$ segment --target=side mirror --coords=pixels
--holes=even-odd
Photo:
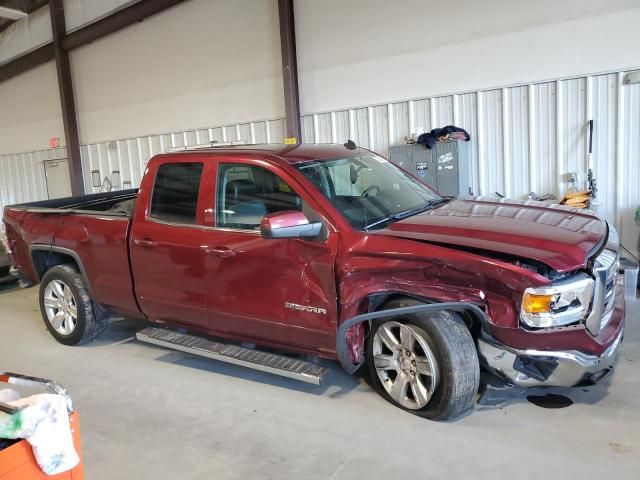
[[[263,238],[270,239],[298,238],[317,238],[320,234],[323,226],[322,222],[317,222],[311,223],[301,211],[284,211],[278,212],[264,216],[261,221],[260,228],[261,234]]]

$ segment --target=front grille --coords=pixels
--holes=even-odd
[[[603,314],[600,325],[600,329],[604,328],[610,319],[613,310],[614,302],[614,292],[617,275],[619,254],[610,250],[605,249],[602,254],[597,257],[594,263],[594,268],[601,268],[605,270],[605,277]]]
[[[615,297],[615,286],[617,277],[619,261],[619,238],[616,229],[609,225],[609,234],[606,246],[598,256],[594,259],[592,271],[595,281],[593,301],[591,308],[591,312],[587,319],[587,328],[593,335],[597,335],[608,323],[612,316]]]

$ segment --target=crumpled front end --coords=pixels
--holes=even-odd
[[[617,353],[624,334],[625,311],[623,278],[618,275],[619,245],[617,232],[610,226],[606,246],[590,259],[588,271],[580,275],[580,282],[586,275],[591,282],[591,291],[587,300],[588,308],[585,314],[572,323],[536,328],[531,328],[535,323],[535,317],[526,312],[521,313],[521,327],[515,331],[496,331],[492,337],[480,338],[478,344],[479,353],[487,368],[516,385],[525,387],[538,386],[562,386],[567,387],[597,382],[613,369],[617,358]],[[559,318],[572,318],[566,313],[571,311],[572,305],[569,301],[558,314]],[[576,296],[574,304],[579,304],[582,299]],[[554,298],[560,298],[561,294],[557,294]],[[574,310],[579,311],[573,304]]]

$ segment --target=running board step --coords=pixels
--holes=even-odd
[[[136,333],[136,338],[140,341],[153,344],[172,349],[237,365],[298,380],[316,385],[320,385],[329,370],[309,362],[230,344],[226,344],[191,335],[153,327],[149,327]]]

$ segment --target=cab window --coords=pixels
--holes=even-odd
[[[303,210],[303,202],[299,195],[283,180],[277,175],[261,167],[243,164],[222,164],[219,168],[217,185],[216,218],[216,226],[220,227],[247,230],[258,230],[263,216],[272,213],[289,210]]]
[[[154,183],[149,218],[169,223],[184,224],[191,225],[196,223],[198,196],[203,167],[203,163],[169,163],[159,166]]]

